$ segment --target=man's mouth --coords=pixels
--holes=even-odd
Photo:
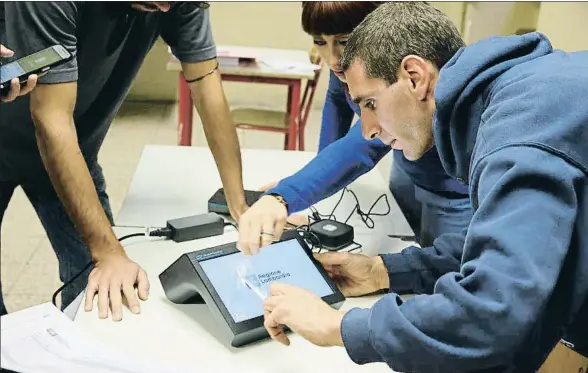
[[[403,150],[403,147],[401,143],[398,143],[397,139],[395,139],[391,141],[390,146],[392,149],[397,150]],[[397,145],[399,146],[396,146]]]

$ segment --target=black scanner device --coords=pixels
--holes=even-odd
[[[219,339],[234,347],[239,347],[270,337],[263,325],[264,320],[261,299],[255,299],[259,304],[260,311],[258,316],[235,320],[222,298],[204,269],[202,264],[206,261],[218,259],[229,255],[238,255],[245,256],[237,248],[235,242],[189,253],[182,255],[158,276],[167,298],[173,303],[180,304],[206,304],[218,326],[221,334]],[[345,298],[320,264],[314,258],[310,249],[300,237],[286,239],[279,242],[297,241],[304,253],[313,264],[308,264],[316,269],[330,290],[330,294],[322,297],[323,300],[334,308],[339,309]],[[225,278],[231,274],[227,273],[217,273],[215,278]]]

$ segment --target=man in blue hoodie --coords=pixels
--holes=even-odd
[[[307,290],[274,283],[265,304],[265,325],[272,338],[286,344],[290,343],[281,328],[283,324],[313,343],[323,346],[343,346],[355,363],[384,362],[399,372],[535,372],[565,333],[576,333],[578,343],[585,340],[588,321],[588,110],[588,52],[567,53],[553,49],[548,40],[539,33],[507,37],[493,37],[464,48],[455,48],[455,40],[461,40],[447,17],[434,8],[420,3],[405,2],[382,5],[363,21],[348,40],[342,63],[352,98],[360,104],[364,137],[377,138],[404,152],[407,159],[418,159],[435,144],[447,173],[467,182],[474,214],[469,227],[460,234],[441,234],[430,248],[409,247],[400,253],[382,255],[372,258],[360,254],[334,253],[316,255],[346,296],[359,296],[383,290],[390,291],[369,309],[335,310]],[[418,293],[404,302],[398,293]]]

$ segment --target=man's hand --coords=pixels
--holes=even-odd
[[[113,321],[120,321],[122,318],[122,313],[123,295],[128,307],[135,314],[140,313],[140,306],[136,295],[143,301],[147,300],[150,286],[147,276],[144,270],[125,255],[117,253],[111,254],[98,261],[89,276],[85,302],[85,311],[90,312],[93,307],[94,296],[98,294],[98,304],[99,316],[102,320],[108,317],[108,310],[110,305]],[[137,289],[136,293],[135,285]]]
[[[387,270],[380,256],[371,257],[361,254],[357,254],[341,252],[334,253],[314,254],[315,259],[319,261],[344,295],[349,297],[360,296],[373,293],[380,290],[389,288],[389,279]]]
[[[260,248],[268,245],[277,240],[281,237],[287,218],[287,208],[273,196],[267,195],[262,197],[247,210],[241,217],[239,224],[239,239],[238,246],[241,251],[247,255],[254,254],[258,252]]]
[[[38,77],[36,74],[33,74],[28,77],[26,84],[22,88],[18,78],[12,79],[10,89],[5,97],[0,96],[0,102],[10,102],[16,99],[17,97],[25,95],[32,91],[35,87],[37,83]],[[0,57],[10,57],[14,55],[14,52],[0,44]]]
[[[341,323],[345,313],[334,309],[313,293],[303,289],[279,283],[273,283],[270,287],[270,295],[264,302],[264,326],[272,339],[286,345],[291,343],[281,327],[283,325],[312,343],[319,346],[344,346],[341,334]]]
[[[303,214],[297,213],[299,214],[291,214],[287,219],[287,224],[296,227],[304,226],[309,224],[309,220],[307,216]],[[258,189],[258,191],[262,192],[266,192],[271,189],[275,188],[279,183],[279,181],[275,181],[265,185]]]

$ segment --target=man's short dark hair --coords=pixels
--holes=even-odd
[[[365,18],[352,33],[345,47],[342,60],[342,67],[345,72],[357,59],[364,63],[367,77],[382,79],[389,84],[394,84],[397,79],[397,73],[403,58],[409,55],[416,55],[433,63],[440,70],[464,44],[459,32],[451,20],[439,10],[433,6],[420,2],[390,2],[380,6]]]

